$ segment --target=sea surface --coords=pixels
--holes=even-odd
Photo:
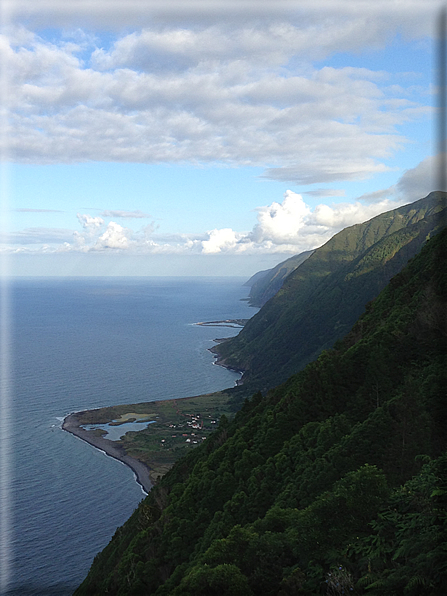
[[[110,405],[193,396],[233,386],[239,375],[216,365],[208,349],[214,345],[213,339],[236,335],[238,329],[197,326],[196,322],[250,317],[257,311],[242,300],[249,294],[243,278],[23,278],[11,281],[11,366],[13,383],[11,413],[11,492],[12,534],[10,544],[9,593],[24,596],[68,596],[84,579],[96,554],[105,547],[118,527],[124,523],[144,496],[130,469],[61,429],[62,419],[70,412]]]

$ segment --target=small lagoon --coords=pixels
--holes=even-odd
[[[117,424],[118,421],[114,420],[112,423],[100,424],[94,424],[82,425],[81,428],[88,430],[104,430],[107,434],[102,437],[114,441],[118,441],[128,432],[132,431],[137,432],[146,429],[148,425],[156,422],[155,420],[149,421],[148,420],[141,422],[136,421]]]

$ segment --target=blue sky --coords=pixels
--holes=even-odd
[[[384,211],[418,199],[436,189],[432,174],[436,146],[435,131],[436,82],[434,57],[436,20],[441,3],[434,0],[385,2],[364,0],[328,1],[203,0],[154,2],[150,0],[102,1],[3,0],[0,56],[4,70],[2,82],[2,229],[0,250],[12,275],[250,275],[302,251],[319,246],[344,227],[364,221]]]

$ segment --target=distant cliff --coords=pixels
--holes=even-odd
[[[282,286],[287,276],[291,273],[315,251],[307,251],[296,255],[295,255],[277,265],[273,268],[265,271],[258,272],[247,281],[244,285],[251,286],[249,297],[249,305],[257,307],[261,307],[271,298],[277,293]]]
[[[439,230],[445,209],[446,193],[434,192],[419,201],[382,214],[366,222],[342,230],[324,245],[317,249],[286,277],[282,287],[250,320],[236,337],[221,343],[213,348],[221,363],[244,371],[243,382],[254,390],[272,387],[283,381],[316,358],[321,351],[332,346],[336,340],[344,336],[368,304],[421,248],[428,238]]]

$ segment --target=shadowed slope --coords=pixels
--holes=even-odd
[[[414,203],[380,215],[367,222],[346,228],[317,250],[286,278],[283,286],[275,296],[264,305],[237,336],[214,347],[212,351],[218,355],[218,362],[245,371],[242,382],[250,388],[264,390],[279,383],[317,357],[322,350],[330,347],[350,329],[365,307],[421,248],[428,238],[440,228],[446,193],[435,192]]]
[[[222,419],[218,430],[203,444],[178,463],[152,491],[103,552],[99,554],[76,596],[155,594],[159,596],[281,596],[326,594],[332,585],[359,596],[441,596],[447,583],[444,534],[447,486],[445,387],[446,343],[447,231],[435,236],[370,305],[345,339],[265,397],[258,393],[248,400],[232,422]]]

